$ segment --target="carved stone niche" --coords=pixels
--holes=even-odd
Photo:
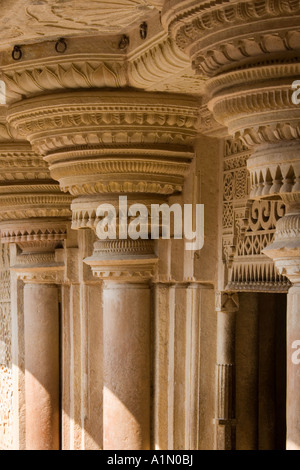
[[[193,156],[193,141],[198,127],[198,100],[188,96],[144,93],[131,90],[119,91],[92,90],[77,92],[56,94],[32,98],[11,105],[8,114],[8,122],[42,154],[49,165],[52,178],[59,181],[61,189],[75,197],[72,206],[74,228],[95,227],[95,214],[97,206],[108,196],[129,195],[139,201],[145,196],[163,200],[170,195],[182,190],[183,182]]]

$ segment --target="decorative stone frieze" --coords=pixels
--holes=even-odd
[[[252,157],[248,162],[248,168],[250,173],[251,187],[250,197],[253,199],[262,198],[279,198],[286,194],[294,193],[298,193],[300,189],[300,163],[299,159],[300,141],[292,141],[276,145],[260,146],[254,153]]]
[[[277,222],[285,215],[285,203],[281,200],[249,200],[250,181],[247,169],[247,163],[252,153],[240,139],[227,138],[225,142],[224,155],[223,200],[223,208],[222,229],[223,261],[226,265],[226,288],[233,291],[286,291],[290,286],[289,280],[283,275],[279,273],[274,264],[262,251],[273,241]]]

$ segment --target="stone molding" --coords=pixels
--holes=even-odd
[[[65,239],[67,235],[67,227],[66,222],[50,219],[36,219],[29,222],[25,219],[24,221],[19,220],[15,222],[13,221],[6,223],[2,223],[0,227],[1,229],[1,243],[8,243],[27,244],[30,248],[31,251],[37,246],[45,244],[57,244]]]
[[[212,113],[208,108],[207,103],[201,105],[199,113],[200,118],[199,127],[199,133],[212,137],[222,138],[228,135],[228,129],[219,122],[217,122]]]
[[[242,88],[233,92],[228,90],[216,95],[209,103],[209,108],[214,114],[217,121],[228,127],[229,134],[233,135],[237,135],[250,147],[264,143],[275,143],[281,140],[290,140],[299,139],[300,109],[292,103],[291,97],[292,93],[291,85],[293,80],[289,81],[287,79],[283,85],[270,80],[267,85],[262,85],[256,89],[248,89]]]
[[[39,267],[32,267],[28,264],[27,266],[12,266],[11,270],[17,274],[17,278],[22,281],[26,284],[60,284],[63,282],[64,270],[64,265],[59,266],[59,265],[51,267],[47,266]]]
[[[25,137],[43,154],[56,151],[62,148],[84,145],[108,145],[113,143],[122,144],[134,143],[139,144],[159,142],[166,144],[191,144],[194,137],[198,121],[197,102],[194,98],[173,95],[162,95],[138,92],[115,92],[83,91],[78,93],[67,93],[34,98],[11,105],[7,117],[9,124],[16,128],[21,136]]]
[[[7,98],[10,100],[22,99],[25,95],[26,97],[51,91],[64,90],[78,88],[98,88],[109,87],[118,88],[128,86],[124,65],[120,62],[106,62],[101,60],[101,58],[92,60],[88,58],[85,62],[81,57],[73,57],[68,60],[56,59],[55,62],[51,59],[46,59],[42,63],[27,63],[20,68],[20,66],[11,66],[8,72],[3,67],[2,78],[6,83],[7,91]]]
[[[147,89],[151,89],[158,86],[161,81],[168,79],[171,93],[172,91],[172,84],[176,85],[176,81],[173,77],[185,70],[188,76],[184,78],[188,89],[192,89],[188,86],[192,81],[193,73],[190,69],[190,63],[188,57],[181,51],[177,47],[174,41],[169,37],[164,36],[159,42],[154,44],[145,51],[131,55],[128,59],[128,85],[138,88]]]
[[[118,196],[114,193],[110,194],[101,194],[101,199],[99,199],[99,195],[95,194],[94,196],[81,196],[73,199],[71,207],[72,213],[72,229],[76,230],[82,228],[89,228],[96,231],[96,227],[100,219],[96,214],[98,206],[103,203],[105,203],[113,205],[116,211],[117,220],[116,223],[118,227],[119,205]],[[158,194],[156,196],[151,194],[145,194],[139,193],[138,202],[145,205],[150,213],[151,208],[151,204],[162,204],[162,195]],[[127,196],[128,205],[136,203],[137,193],[132,193]]]

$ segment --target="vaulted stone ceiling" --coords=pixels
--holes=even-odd
[[[0,7],[1,17],[0,40],[1,46],[11,44],[17,40],[23,43],[30,41],[48,39],[59,36],[81,35],[124,32],[135,24],[151,17],[156,9],[154,5],[159,6],[159,0],[88,0],[0,0]]]

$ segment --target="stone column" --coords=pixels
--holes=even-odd
[[[31,242],[19,244],[22,249],[22,253],[16,255],[12,269],[25,284],[23,301],[24,317],[25,365],[26,438],[26,450],[59,450],[60,446],[60,380],[59,361],[60,347],[59,340],[60,336],[59,329],[60,324],[59,315],[59,296],[57,284],[61,282],[64,268],[63,264],[56,261],[52,243],[42,242],[34,249]]]
[[[59,424],[59,326],[58,293],[57,286],[45,284],[29,284],[24,285],[24,316],[25,328],[24,332],[25,342],[25,388],[26,410],[26,450],[59,450]]]
[[[251,199],[281,199],[288,204],[287,214],[278,224],[274,243],[264,253],[274,259],[278,267],[294,284],[288,303],[288,348],[293,339],[291,331],[297,333],[298,328],[295,324],[297,290],[299,269],[299,210],[300,146],[300,106],[296,104],[293,95],[295,81],[299,78],[300,68],[299,56],[300,48],[300,4],[291,0],[269,0],[259,4],[253,0],[215,3],[203,6],[203,2],[171,0],[162,11],[162,24],[172,35],[180,49],[188,54],[195,72],[207,78],[206,91],[208,106],[216,121],[228,128],[229,134],[242,140],[253,152],[247,163],[250,174]],[[299,406],[296,366],[290,364],[288,368],[287,427],[288,448],[299,448],[299,436],[296,432]],[[288,349],[288,361],[291,354]]]
[[[277,222],[275,237],[274,242],[265,249],[264,253],[273,259],[280,273],[288,277],[293,284],[288,293],[287,306],[287,398],[286,407],[287,429],[287,450],[300,450],[300,355],[299,351],[300,347],[300,204],[299,195],[293,194],[283,196],[284,201],[287,205],[287,212],[285,216]]]
[[[149,282],[154,273],[154,269],[157,261],[153,252],[152,242],[138,241],[123,241],[121,251],[119,242],[96,242],[93,256],[84,261],[91,266],[94,275],[103,279],[103,346],[104,350],[103,403],[104,450],[150,450],[150,363],[151,297]]]
[[[122,284],[106,283],[104,287],[103,298],[104,317],[103,321],[104,359],[104,423],[104,450],[118,449],[123,450],[150,450],[150,290],[148,284]]]
[[[56,277],[57,264],[55,260],[55,248],[61,245],[66,237],[68,219],[70,215],[70,196],[61,193],[57,182],[52,180],[46,163],[14,129],[10,128],[6,121],[6,107],[0,109],[0,171],[2,180],[0,191],[0,220],[1,244],[11,244],[11,269],[16,271],[11,291],[12,340],[12,387],[14,402],[18,404],[13,411],[13,447],[17,449],[56,449],[59,445],[58,412],[58,383],[59,379],[58,364],[58,307]],[[32,286],[24,288],[24,296],[22,280]]]
[[[50,172],[53,178],[59,181],[61,189],[72,194],[72,229],[95,229],[103,216],[98,214],[98,207],[106,202],[115,209],[115,219],[119,217],[119,196],[126,196],[129,204],[141,203],[148,208],[153,203],[162,204],[172,194],[181,192],[193,155],[193,144],[197,130],[199,101],[193,97],[169,94],[146,93],[141,91],[95,88],[80,90],[76,89],[58,93],[46,93],[21,100],[10,105],[8,121],[37,148],[49,165]],[[93,255],[85,260],[91,267],[95,276],[105,281],[104,288],[104,447],[108,449],[150,449],[150,380],[149,376],[150,346],[150,295],[147,283],[153,277],[156,260],[151,240],[127,241],[117,234],[116,239],[96,243]],[[53,82],[54,91],[58,85]],[[75,81],[71,86],[77,88]]]
[[[287,313],[287,369],[287,450],[300,450],[300,371],[299,353],[300,341],[300,277],[298,282],[290,289],[288,294]]]
[[[218,450],[235,450],[235,352],[236,320],[236,313],[239,307],[237,294],[233,294],[228,292],[221,292],[217,294],[217,303],[216,307],[217,315],[217,354],[216,377],[217,388],[216,391],[216,416],[215,420],[216,426],[216,442]]]

